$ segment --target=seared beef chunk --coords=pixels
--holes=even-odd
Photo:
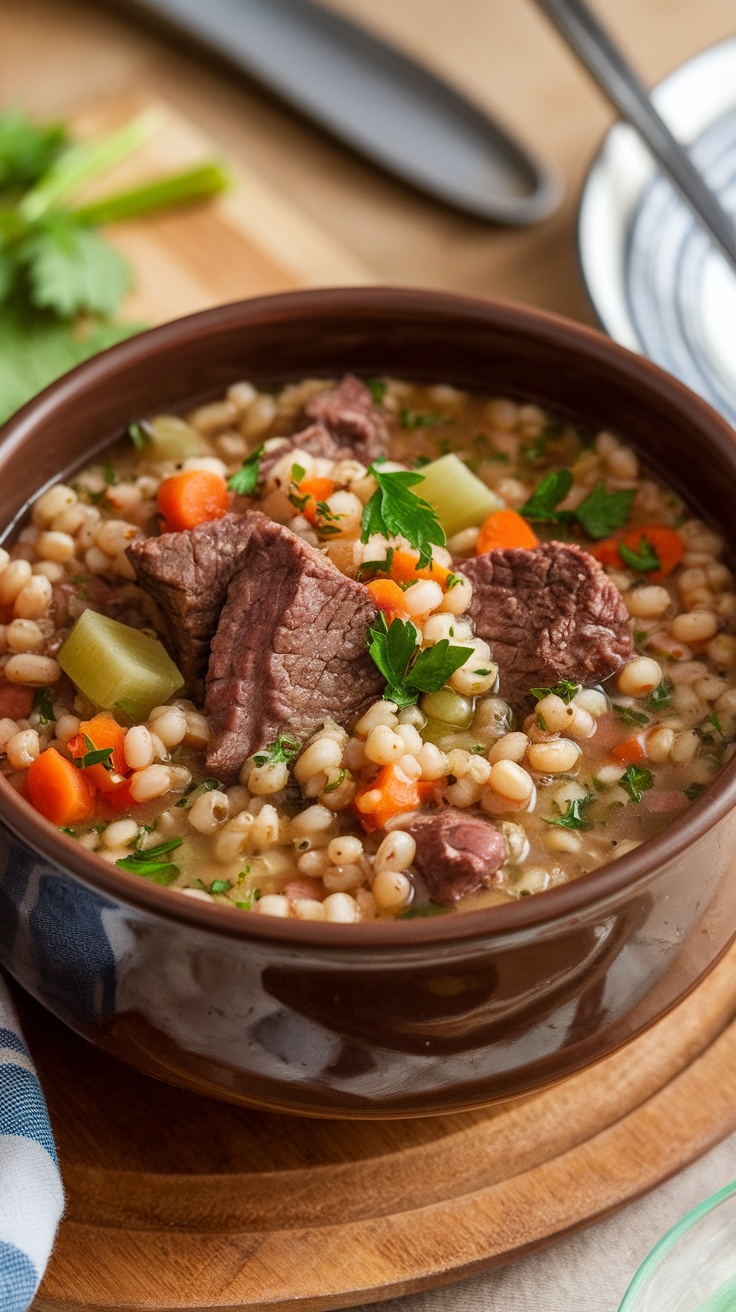
[[[552,542],[530,550],[515,549],[495,550],[464,562],[460,569],[473,584],[473,596],[468,613],[475,623],[477,635],[491,644],[493,657],[499,668],[501,696],[521,710],[531,704],[530,687],[553,685],[561,679],[588,684],[607,678],[634,652],[628,614],[621,595],[594,558],[576,545]]]
[[[455,809],[446,809],[418,816],[402,826],[416,840],[416,855],[413,863],[423,877],[432,900],[443,906],[450,906],[466,895],[493,882],[493,877],[506,859],[506,843],[501,833],[491,822]]]
[[[239,571],[232,581],[212,647],[206,687],[205,711],[210,721],[211,739],[206,766],[221,779],[235,776],[246,756],[274,741],[280,729],[298,740],[310,735],[328,716],[345,725],[361,714],[382,691],[384,681],[366,650],[367,625],[376,612],[366,588],[341,574],[331,562],[287,528],[256,514],[250,516],[254,523]]]
[[[202,524],[193,529],[134,541],[127,551],[141,585],[157,604],[165,623],[167,644],[183,675],[188,688],[193,691],[206,672],[211,643],[231,580],[239,568],[254,523],[264,516],[227,514],[222,518]]]
[[[379,456],[388,454],[388,432],[385,422],[376,407],[370,389],[354,375],[346,375],[338,385],[314,394],[307,403],[304,410],[305,418],[326,428],[333,438],[339,450],[338,458],[355,458],[367,466]],[[304,445],[300,439],[296,445]]]
[[[335,461],[346,456],[352,457],[353,453],[338,442],[322,424],[312,424],[307,427],[285,439],[276,447],[264,453],[259,465],[259,479],[265,481],[274,467],[288,451],[298,448],[318,458],[325,458]]]

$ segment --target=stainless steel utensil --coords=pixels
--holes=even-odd
[[[113,0],[115,6],[173,29],[263,83],[298,110],[389,173],[425,193],[475,217],[516,225],[534,224],[554,211],[562,193],[556,175],[479,107],[426,68],[363,27],[311,0]]]
[[[686,148],[677,141],[655,108],[644,86],[619,49],[583,0],[535,0],[539,7],[552,22],[624,118],[635,127],[662,168],[732,267],[736,270],[736,224],[724,210],[689,157]]]

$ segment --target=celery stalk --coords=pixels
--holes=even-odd
[[[179,417],[170,415],[160,415],[153,418],[142,426],[148,438],[143,452],[146,458],[155,461],[169,460],[180,461],[201,455],[202,449],[200,438],[196,430]]]
[[[113,710],[119,709],[135,721],[145,720],[154,706],[164,703],[183,685],[183,678],[159,640],[127,625],[88,609],[80,615],[58,655],[59,664],[79,690],[101,709]]]
[[[193,204],[209,199],[227,189],[231,184],[231,176],[225,164],[216,159],[183,172],[169,175],[111,195],[72,210],[78,220],[95,225],[102,225],[138,217],[174,207]]]
[[[503,507],[503,501],[492,491],[454,454],[447,454],[420,469],[424,481],[416,485],[414,491],[432,505],[448,538],[469,527],[479,526],[490,513]]]
[[[33,222],[62,201],[79,186],[121,161],[148,141],[159,126],[160,116],[154,111],[146,111],[102,139],[71,145],[24,196],[18,208],[26,222]]]

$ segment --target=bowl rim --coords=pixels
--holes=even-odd
[[[736,1194],[736,1181],[732,1181],[691,1209],[664,1234],[649,1253],[640,1266],[628,1286],[618,1312],[636,1312],[636,1299],[661,1261],[683,1235],[687,1233],[696,1223],[720,1205]]]
[[[397,921],[370,921],[357,924],[332,924],[233,912],[229,907],[187,897],[115,869],[37,814],[4,777],[0,775],[0,821],[34,852],[94,890],[125,905],[204,932],[235,939],[263,940],[357,954],[361,948],[379,947],[400,952],[427,944],[451,946],[478,939],[500,943],[509,936],[556,927],[559,923],[605,912],[606,907],[644,888],[657,874],[736,806],[736,757],[687,811],[638,848],[566,884],[526,898],[478,910]],[[73,369],[30,401],[0,429],[2,451],[22,445],[41,422],[125,369],[190,344],[198,338],[283,319],[339,319],[356,312],[379,319],[387,314],[443,319],[454,317],[539,340],[613,369],[622,382],[643,384],[653,400],[674,401],[686,420],[708,432],[708,440],[736,470],[736,435],[725,420],[699,397],[648,359],[632,353],[593,328],[535,307],[443,291],[371,286],[310,289],[231,302],[165,323],[117,344]]]

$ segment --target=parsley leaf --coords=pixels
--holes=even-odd
[[[563,468],[548,474],[537,486],[528,500],[520,509],[520,513],[531,522],[565,522],[573,518],[572,512],[560,512],[555,509],[567,496],[573,484],[573,476],[569,469]]]
[[[708,718],[709,723],[711,723],[722,737],[724,736],[722,726],[717,714],[714,711]]]
[[[128,435],[137,451],[142,451],[150,443],[151,439],[150,427],[146,421],[141,421],[130,424],[128,430]]]
[[[619,704],[613,703],[612,709],[619,720],[626,724],[636,726],[644,726],[650,722],[650,718],[647,714],[638,711],[633,708]]]
[[[255,888],[247,894],[245,900],[239,901],[235,903],[236,907],[243,910],[251,910],[254,902],[260,901],[261,896],[261,892],[259,888]]]
[[[590,538],[597,540],[607,537],[614,531],[622,527],[628,520],[636,494],[636,489],[606,492],[604,481],[600,480],[589,495],[577,506],[575,514],[579,523]]]
[[[670,704],[674,693],[674,683],[669,679],[664,677],[653,691],[648,699],[648,703],[652,710],[658,711]]]
[[[51,693],[51,689],[47,687],[40,687],[35,690],[33,700],[33,707],[39,712],[39,721],[42,726],[55,721]]]
[[[623,561],[634,571],[644,573],[661,568],[661,561],[655,549],[645,534],[641,534],[636,551],[621,543],[619,545],[618,550]]]
[[[378,406],[382,406],[388,386],[387,382],[379,378],[373,378],[366,381],[366,385],[371,393],[374,403]]]
[[[65,127],[62,123],[37,124],[28,118],[22,110],[11,108],[0,114],[0,188],[5,189],[26,187],[36,181],[55,161],[66,144],[67,136]]]
[[[348,771],[340,768],[325,786],[323,790],[325,794],[330,794],[338,790],[348,776]]]
[[[366,561],[359,566],[357,573],[357,577],[359,581],[363,581],[367,577],[373,579],[378,572],[389,574],[391,569],[394,553],[394,548],[387,548],[385,559]]]
[[[148,878],[157,883],[166,886],[170,885],[180,872],[178,865],[160,859],[183,844],[183,839],[179,838],[166,841],[149,849],[135,851],[128,857],[118,859],[115,863],[116,867],[142,877]]]
[[[547,824],[571,830],[586,830],[593,827],[593,822],[588,819],[584,813],[587,807],[596,800],[596,794],[588,794],[587,796],[568,800],[564,813],[552,818],[544,818]]]
[[[73,764],[80,769],[85,769],[100,763],[106,771],[112,771],[111,759],[113,752],[113,747],[96,749],[92,740],[84,733],[83,738],[84,744],[87,750],[83,756],[73,759]]]
[[[431,545],[445,545],[446,538],[433,507],[410,489],[425,480],[421,474],[409,471],[382,472],[379,464],[372,464],[368,471],[376,480],[378,487],[363,510],[361,541],[366,544],[373,534],[405,537],[413,547],[419,551],[418,567],[424,567],[431,561]]]
[[[269,764],[274,764],[284,762],[290,766],[295,760],[301,750],[301,745],[296,739],[279,733],[275,742],[265,749],[254,755],[254,763],[259,767]]]
[[[264,445],[262,444],[242,462],[240,467],[228,480],[228,489],[244,496],[249,496],[254,493],[258,482],[260,462],[264,452]]]
[[[619,782],[621,787],[628,793],[633,802],[637,803],[641,802],[643,794],[654,786],[654,780],[651,771],[646,768],[633,765],[628,766]]]
[[[556,685],[547,687],[538,687],[530,689],[532,696],[538,701],[549,695],[555,695],[561,698],[565,704],[570,704],[574,698],[582,689],[582,685],[565,680],[560,680]]]
[[[419,692],[438,692],[455,671],[467,661],[472,653],[473,648],[451,645],[446,638],[417,654],[416,646],[417,630],[411,622],[394,619],[389,627],[382,611],[369,629],[370,636],[368,650],[374,662],[387,681],[386,698],[401,708],[417,703]]]
[[[81,224],[67,213],[53,213],[37,224],[18,248],[17,258],[25,267],[30,283],[32,303],[37,307],[52,310],[60,319],[71,320],[82,312],[104,316],[114,315],[131,283],[131,274],[126,261],[91,228]]]
[[[399,421],[402,427],[411,430],[426,427],[434,427],[445,422],[444,417],[438,414],[424,413],[403,407],[399,412]]]

